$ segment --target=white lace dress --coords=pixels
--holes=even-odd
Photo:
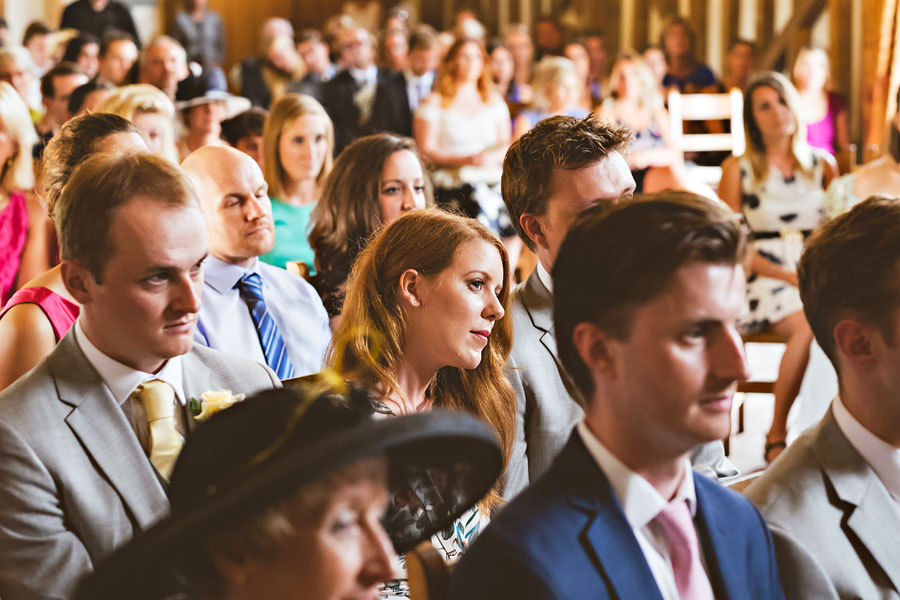
[[[510,127],[510,115],[506,102],[495,102],[474,113],[464,113],[454,109],[428,104],[420,106],[415,115],[436,127],[438,134],[437,144],[444,153],[456,156],[471,156],[497,147],[503,143],[499,134],[501,126]],[[502,235],[515,235],[499,190],[502,171],[501,166],[478,166],[468,165],[454,168],[439,168],[432,173],[432,180],[437,188],[454,189],[468,184],[472,186],[480,209],[479,220],[488,227]]]

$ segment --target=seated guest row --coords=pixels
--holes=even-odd
[[[509,266],[502,243],[476,222],[430,209],[412,212],[381,228],[352,265],[342,314],[328,358],[330,386],[350,380],[374,393],[374,418],[447,407],[471,413],[487,423],[497,437],[507,473],[486,497],[467,506],[460,521],[436,540],[455,559],[477,537],[458,569],[454,588],[461,597],[495,594],[520,583],[523,597],[654,594],[670,597],[741,597],[735,585],[757,597],[782,597],[776,559],[791,571],[781,534],[776,530],[774,555],[768,531],[750,505],[690,470],[689,454],[712,475],[729,475],[719,440],[728,431],[733,386],[748,375],[736,326],[745,301],[742,263],[747,239],[723,205],[676,192],[613,204],[634,186],[619,150],[628,134],[591,119],[556,118],[545,121],[514,144],[506,160],[504,188],[524,238],[534,244],[542,264],[528,283],[542,293],[535,304],[520,287],[510,304]],[[18,568],[0,574],[0,594],[30,596],[40,589],[70,594],[78,580],[134,534],[148,528],[166,509],[163,493],[181,447],[212,400],[208,392],[226,386],[234,393],[273,387],[293,369],[288,320],[274,318],[278,283],[239,283],[261,270],[257,257],[271,241],[271,216],[263,178],[254,160],[234,150],[208,146],[192,155],[181,170],[146,154],[89,157],[73,171],[54,208],[64,260],[59,272],[66,290],[80,306],[81,315],[48,358],[0,395],[0,470],[7,482],[0,531],[10,532],[9,555],[57,567],[23,579]],[[191,346],[204,292],[201,276],[209,232],[210,260],[243,271],[227,290],[228,325],[273,369]],[[550,433],[574,431],[566,447],[544,445],[540,424],[528,421],[541,411],[561,413],[576,400],[585,407],[548,428]],[[325,336],[328,316],[309,284],[286,273],[277,276],[293,282],[292,303],[303,290]],[[562,393],[525,392],[515,377],[557,380]],[[510,342],[513,329],[546,328],[535,340]],[[397,522],[414,523],[425,517],[412,502]],[[587,515],[603,506],[603,516],[592,520],[598,534],[583,535]],[[501,370],[508,363],[520,412]],[[584,259],[600,276],[584,281]],[[427,485],[417,501],[435,506]],[[458,449],[450,443],[439,452],[451,458]],[[110,119],[92,114],[71,124]],[[521,344],[521,364],[507,358]],[[116,455],[96,439],[113,439]],[[406,540],[428,536],[416,526]],[[385,593],[405,593],[398,580]],[[548,326],[539,310],[556,312]],[[507,566],[518,578],[501,576]],[[567,565],[550,566],[563,555]]]

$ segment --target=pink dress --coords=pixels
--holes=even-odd
[[[43,287],[29,287],[18,290],[0,312],[0,319],[11,308],[18,304],[33,303],[39,306],[45,314],[50,322],[55,334],[57,342],[64,336],[74,323],[80,311],[80,305],[71,302],[47,288]]]
[[[24,249],[28,230],[28,217],[25,196],[22,192],[12,192],[6,207],[0,214],[0,306],[4,306],[12,293],[18,271],[22,253]]]
[[[821,120],[807,125],[807,141],[810,146],[821,149],[831,154],[835,154],[834,140],[835,142],[835,123],[837,115],[846,108],[846,104],[842,95],[835,92],[828,92],[827,109],[825,117]]]

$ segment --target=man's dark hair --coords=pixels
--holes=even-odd
[[[806,316],[817,341],[840,375],[833,329],[842,318],[856,318],[880,328],[886,342],[892,345],[897,343],[897,333],[892,322],[900,304],[900,200],[892,198],[872,197],[826,224],[809,241],[797,267],[800,294]]]
[[[589,399],[594,389],[592,374],[582,360],[573,342],[573,332],[578,323],[591,322],[615,339],[624,340],[630,335],[633,313],[636,308],[653,300],[665,291],[680,268],[690,262],[740,265],[746,256],[747,235],[738,218],[725,204],[686,192],[668,191],[659,193],[640,195],[616,205],[608,204],[591,206],[580,215],[566,237],[553,269],[554,295],[554,320],[560,359],[585,399]]]
[[[513,225],[520,237],[531,250],[535,251],[535,244],[522,229],[520,218],[524,213],[542,217],[546,212],[548,199],[553,193],[552,174],[557,169],[575,170],[589,166],[607,157],[610,153],[623,148],[629,137],[629,130],[602,122],[592,114],[582,119],[564,116],[551,117],[542,121],[512,144],[505,155],[501,185],[501,192]]]
[[[259,107],[253,107],[221,123],[222,138],[226,140],[230,146],[236,146],[239,140],[252,136],[262,136],[266,117],[268,113],[266,110]]]
[[[409,38],[408,45],[409,53],[417,49],[429,50],[435,47],[438,43],[437,36],[433,28],[426,25],[420,25],[414,29]]]
[[[48,35],[52,33],[52,29],[42,21],[31,21],[26,28],[24,33],[22,45],[26,46],[34,37]]]
[[[322,43],[327,45],[327,41],[322,33],[318,29],[312,28],[302,29],[296,39],[296,44],[298,45],[305,42],[313,42]]]
[[[137,43],[133,36],[126,32],[116,29],[111,29],[104,34],[101,41],[99,53],[100,58],[105,57],[111,45],[116,42],[121,41],[130,41],[137,46]]]
[[[109,113],[92,113],[74,117],[63,124],[60,130],[48,143],[42,157],[42,183],[44,190],[44,197],[51,219],[55,218],[55,209],[64,187],[75,167],[90,155],[96,152],[98,143],[109,136],[120,133],[131,133],[141,135],[132,122],[120,116]]]
[[[84,104],[86,97],[91,93],[97,91],[104,90],[112,92],[116,89],[116,86],[106,80],[98,78],[95,78],[73,90],[70,96],[68,104],[68,110],[71,115],[76,115],[81,109]]]
[[[69,41],[62,59],[64,61],[77,62],[79,55],[84,47],[93,44],[98,45],[98,52],[99,50],[100,42],[98,37],[92,33],[88,32],[81,32]]]
[[[41,79],[40,86],[41,95],[45,98],[55,98],[55,88],[54,79],[58,77],[81,74],[85,74],[82,68],[74,62],[60,62],[48,71],[45,74]]]

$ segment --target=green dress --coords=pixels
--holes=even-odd
[[[310,228],[310,217],[315,204],[297,206],[286,204],[275,198],[270,197],[275,230],[275,243],[272,251],[260,257],[262,261],[281,268],[285,268],[287,262],[296,261],[302,261],[309,266],[310,274],[314,274],[314,253],[308,242],[308,236]]]

